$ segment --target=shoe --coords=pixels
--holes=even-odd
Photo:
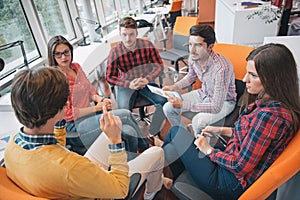
[[[148,134],[147,139],[150,145],[151,144],[153,146],[155,146],[162,147],[164,143],[165,142],[158,137],[160,136],[154,135],[149,135]]]
[[[154,192],[150,193],[146,192],[144,194],[144,200],[153,200],[155,197],[157,193],[158,192]]]
[[[154,141],[154,136],[148,135],[146,138],[150,146],[155,146]]]

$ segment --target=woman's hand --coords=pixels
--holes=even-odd
[[[105,98],[98,95],[93,95],[92,98],[93,101],[98,103],[103,101]]]
[[[231,137],[232,133],[232,129],[229,127],[222,127],[210,126],[206,126],[202,131],[202,133],[211,137],[214,135],[221,135],[229,137]]]
[[[99,102],[97,102],[97,105],[96,103],[95,108],[96,112],[102,111],[103,106],[106,107],[107,110],[111,110],[112,108],[111,100],[109,99],[104,98],[103,101]]]
[[[101,130],[104,132],[112,144],[122,143],[121,133],[122,127],[122,123],[119,117],[117,116],[115,116],[111,113],[107,112],[107,110],[105,106],[103,106],[103,113],[99,121]]]
[[[195,141],[194,142],[194,143],[199,150],[206,155],[209,148],[210,149],[212,148],[208,142],[204,134],[202,133],[200,134],[198,134]]]
[[[220,135],[221,133],[221,127],[211,126],[207,126],[203,129],[202,130],[201,134],[204,134],[210,137],[213,137],[215,135]]]

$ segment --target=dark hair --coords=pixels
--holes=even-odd
[[[15,75],[12,82],[11,98],[12,106],[14,110],[15,114],[18,119],[20,123],[29,128],[38,128],[46,123],[50,119],[54,117],[60,110],[62,110],[67,101],[69,94],[69,89],[68,80],[61,70],[57,68],[51,67],[38,67],[34,68],[22,70]]]
[[[208,47],[210,44],[214,44],[216,40],[215,35],[215,33],[212,27],[208,25],[195,25],[190,28],[190,35],[195,36],[199,36],[203,38],[204,38],[204,42],[206,42]]]
[[[120,19],[119,24],[119,28],[124,27],[124,28],[128,28],[137,29],[137,22],[131,17],[127,17]]]
[[[264,92],[269,95],[273,100],[281,102],[289,109],[292,115],[296,132],[299,128],[300,112],[299,82],[297,74],[297,68],[296,63],[292,54],[290,50],[285,46],[281,44],[267,44],[257,48],[250,53],[246,59],[247,61],[251,60],[254,61],[255,68],[262,84],[264,88]],[[252,102],[259,97],[257,95],[253,95],[247,94],[245,103],[248,104]]]
[[[48,65],[51,66],[56,66],[58,65],[54,57],[54,53],[56,46],[60,44],[64,44],[68,46],[70,50],[71,54],[71,63],[73,60],[73,47],[69,42],[69,41],[62,36],[58,35],[59,36],[55,36],[49,40],[47,47],[48,49]]]

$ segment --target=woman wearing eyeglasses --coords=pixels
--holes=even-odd
[[[73,62],[73,47],[63,36],[54,36],[48,43],[48,65],[58,67],[65,73],[69,81],[70,95],[68,98],[67,104],[64,109],[65,113],[65,119],[67,122],[66,126],[67,134],[74,133],[78,133],[80,137],[70,138],[72,139],[67,138],[67,145],[75,146],[82,150],[84,146],[86,151],[89,147],[94,142],[101,132],[99,128],[99,119],[102,114],[102,107],[105,106],[107,110],[111,110],[112,108],[110,99],[100,97],[97,91],[89,81],[86,76],[81,67],[78,63]],[[129,110],[123,109],[120,109],[111,111],[113,114],[120,117],[123,125],[123,133],[122,137],[125,142],[127,152],[128,151],[133,152],[132,156],[128,155],[130,160],[134,156],[138,149],[146,150],[149,146],[148,143]],[[91,102],[95,102],[95,105],[91,105]],[[77,152],[82,154],[85,152]],[[75,148],[72,150],[76,151]]]

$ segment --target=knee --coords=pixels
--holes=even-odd
[[[122,129],[122,133],[123,131],[125,135],[127,135],[137,138],[138,136],[137,132],[135,130],[132,126],[125,124],[123,124]]]
[[[208,121],[203,118],[204,117],[199,116],[195,116],[192,120],[192,125],[194,132],[194,134],[197,134],[201,132],[203,128],[204,128],[209,124]]]
[[[183,128],[179,126],[173,126],[170,130],[166,138],[167,140],[164,141],[169,141],[170,139],[170,141],[174,138],[176,137],[177,133],[181,131]]]
[[[154,153],[158,155],[156,156],[164,156],[164,152],[162,148],[157,146],[153,146],[149,148],[149,152],[150,151]]]
[[[119,109],[125,109],[129,110],[130,109],[129,106],[130,108],[129,102],[128,102],[117,100],[117,105]]]
[[[126,116],[130,116],[131,115],[131,111],[127,109],[120,109],[120,111],[122,114],[122,115]]]
[[[123,117],[130,117],[131,115],[131,111],[127,109],[116,109],[118,110],[113,110],[111,111],[113,114],[122,118]]]
[[[163,107],[163,112],[164,110],[165,115],[167,115],[171,113],[173,109],[173,106],[170,102],[166,102]]]

